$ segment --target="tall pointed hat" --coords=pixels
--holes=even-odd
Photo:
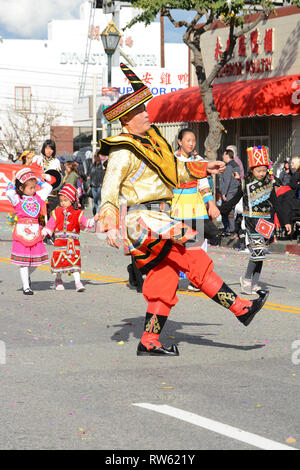
[[[125,64],[121,63],[120,66],[123,72],[130,82],[134,91],[128,96],[123,99],[118,100],[116,103],[106,108],[103,113],[108,122],[112,122],[118,119],[126,114],[141,104],[151,99],[153,96],[150,90]]]
[[[249,147],[247,148],[248,160],[249,168],[253,168],[259,166],[268,166],[270,162],[269,157],[269,148],[265,146],[257,146],[253,147]]]

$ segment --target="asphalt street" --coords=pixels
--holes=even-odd
[[[270,254],[263,268],[261,282],[271,290],[267,303],[247,329],[235,319],[234,315],[205,297],[202,293],[178,292],[179,301],[172,311],[161,337],[164,345],[176,344],[181,352],[179,358],[136,357],[136,348],[143,329],[146,304],[143,295],[128,289],[126,267],[129,261],[120,250],[110,248],[93,233],[81,233],[83,280],[87,291],[80,293],[75,292],[73,277],[65,277],[65,291],[55,291],[49,265],[36,270],[32,278],[34,296],[23,296],[18,268],[9,261],[12,242],[11,228],[6,223],[5,214],[0,214],[0,412],[1,416],[0,449],[137,450],[255,450],[272,445],[276,448],[300,449],[300,404],[299,389],[300,367],[300,257],[282,254]],[[239,276],[245,272],[248,255],[226,248],[209,247],[209,253],[215,264],[215,270],[239,294]],[[53,248],[47,245],[50,257]]]

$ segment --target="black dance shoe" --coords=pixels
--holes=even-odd
[[[24,290],[23,288],[23,294],[26,295],[33,295],[34,293],[31,288],[28,288]]]
[[[169,348],[165,348],[164,346],[158,347],[154,346],[149,350],[140,342],[137,349],[137,355],[140,356],[179,356],[179,352],[177,346],[173,345]]]
[[[266,301],[268,297],[269,293],[269,291],[265,290],[260,290],[256,292],[259,296],[258,298],[252,301],[252,305],[248,308],[248,312],[243,315],[241,315],[237,316],[237,319],[246,326],[248,326],[254,318],[256,314],[262,308]]]

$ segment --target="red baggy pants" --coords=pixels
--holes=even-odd
[[[190,282],[201,289],[209,298],[214,299],[216,295],[219,295],[220,290],[224,284],[223,280],[213,271],[214,266],[213,262],[207,254],[201,248],[197,249],[187,249],[182,245],[174,244],[168,254],[159,265],[151,270],[144,281],[143,290],[144,297],[148,303],[147,314],[153,315],[153,319],[159,316],[168,317],[171,309],[177,303],[178,299],[176,293],[179,277],[179,271],[183,271],[187,276]],[[230,295],[233,303],[222,304],[237,316],[247,313],[247,307],[251,306],[251,301],[241,299],[231,291]],[[152,331],[153,321],[152,324],[145,330],[141,339],[142,344],[148,349],[154,346],[161,347],[160,343],[158,342],[159,334]]]
[[[158,315],[167,316],[172,308],[178,301],[176,291],[178,287],[179,271],[184,272],[188,278],[193,284],[201,289],[201,285],[205,282],[206,277],[212,272],[214,267],[213,262],[202,248],[196,249],[188,249],[178,244],[174,244],[166,257],[162,260],[158,266],[154,268],[147,274],[143,287],[143,294],[148,304],[147,312]]]

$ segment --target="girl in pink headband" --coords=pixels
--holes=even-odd
[[[24,295],[33,295],[30,276],[36,267],[42,264],[48,263],[48,255],[42,239],[41,230],[39,223],[39,215],[46,200],[52,190],[52,185],[46,181],[42,182],[35,175],[30,168],[26,167],[21,169],[18,173],[14,172],[12,180],[7,187],[6,193],[7,197],[13,206],[17,217],[17,223],[14,228],[13,235],[13,241],[11,257],[11,262],[19,266],[23,290]],[[42,179],[51,181],[51,175],[42,174]]]

